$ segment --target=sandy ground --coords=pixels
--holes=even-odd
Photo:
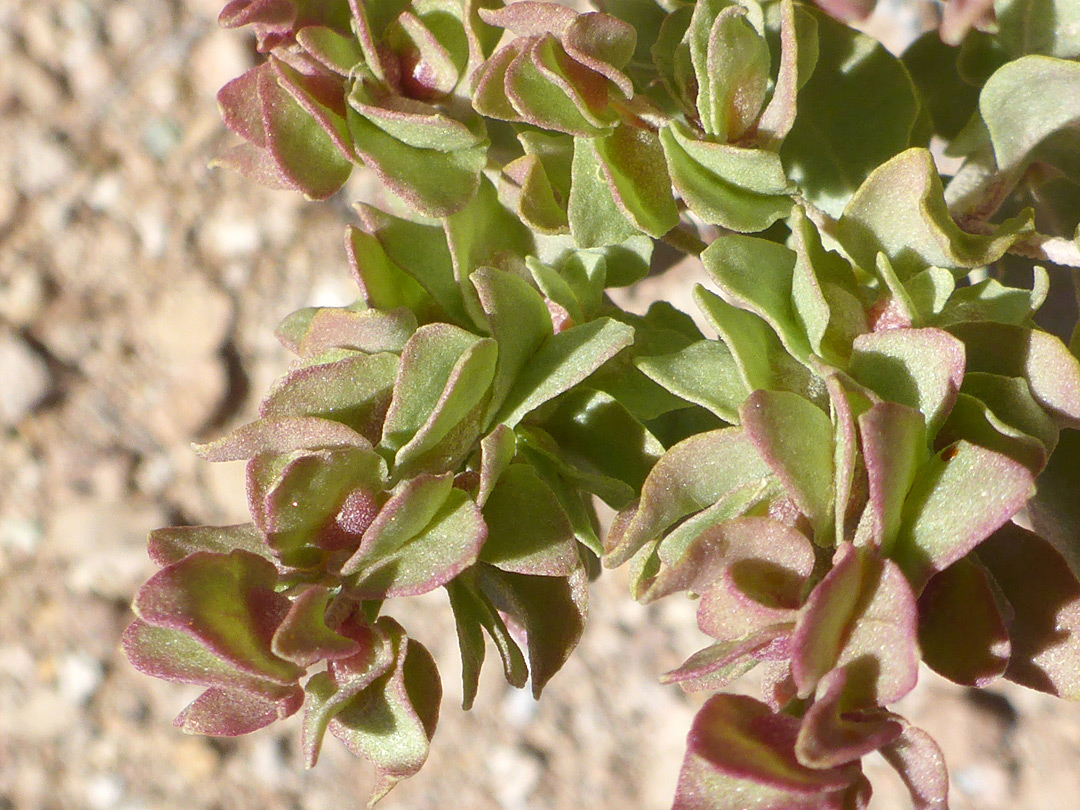
[[[312,204],[205,167],[226,138],[214,105],[216,88],[252,63],[250,44],[242,35],[216,30],[217,0],[0,0],[0,810],[317,809],[362,807],[371,783],[370,768],[331,743],[315,771],[303,771],[296,718],[246,739],[219,741],[182,735],[169,722],[196,692],[134,673],[117,649],[134,590],[153,570],[143,550],[147,530],[171,522],[225,522],[246,519],[240,466],[203,464],[191,454],[188,442],[213,436],[251,416],[257,396],[285,366],[286,356],[271,335],[276,322],[295,307],[352,300],[341,239],[350,200],[370,192],[362,177],[329,204]],[[475,711],[461,713],[456,642],[445,599],[433,593],[396,612],[438,659],[446,688],[442,718],[427,768],[384,801],[385,810],[444,808],[472,810],[661,810],[669,804],[696,698],[657,684],[656,677],[701,645],[690,602],[676,601],[647,610],[630,602],[617,572],[593,588],[591,623],[579,651],[539,703],[503,685],[495,668],[486,671]],[[927,675],[902,709],[939,739],[952,768],[954,809],[1045,810],[1076,806],[1080,792],[1080,708],[1005,685],[979,696]],[[869,762],[882,810],[909,806],[897,783],[879,763]],[[671,294],[679,280],[650,281],[638,295]]]

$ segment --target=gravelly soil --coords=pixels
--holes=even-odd
[[[362,806],[371,782],[370,768],[331,743],[315,771],[302,770],[296,718],[250,738],[225,742],[181,735],[169,723],[195,692],[137,675],[117,651],[132,594],[153,569],[143,550],[147,530],[171,521],[226,522],[246,519],[241,467],[198,462],[188,445],[250,418],[258,395],[284,369],[287,357],[271,336],[277,320],[300,305],[344,303],[353,297],[340,240],[349,200],[374,194],[361,177],[335,201],[316,205],[205,167],[226,139],[213,102],[217,87],[252,64],[251,44],[240,34],[216,30],[217,0],[0,0],[0,810],[219,808],[346,808]],[[400,609],[398,616],[435,654],[447,685],[441,724],[427,768],[389,796],[383,807],[529,810],[665,808],[670,800],[696,699],[655,681],[701,644],[690,603],[676,601],[647,610],[628,602],[619,572],[594,587],[591,626],[577,654],[539,704],[500,683],[497,671],[487,670],[475,711],[461,713],[456,644],[446,603],[432,594]],[[938,738],[952,766],[954,808],[1034,810],[1072,806],[1080,792],[1080,709],[1005,684],[977,697],[927,675],[901,709]],[[908,806],[900,786],[880,763],[869,763],[882,810]],[[678,277],[637,293],[680,295]]]

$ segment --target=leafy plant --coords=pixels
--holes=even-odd
[[[304,754],[313,765],[327,730],[378,770],[374,801],[423,764],[439,713],[441,683],[431,655],[381,610],[386,601],[445,588],[458,627],[466,708],[471,706],[490,637],[509,683],[539,693],[572,652],[585,624],[588,583],[604,566],[630,565],[633,596],[646,603],[683,591],[699,598],[698,626],[716,641],[663,679],[712,694],[692,725],[675,810],[861,808],[870,800],[861,757],[878,750],[908,783],[915,808],[945,808],[948,776],[935,742],[887,708],[915,687],[920,662],[961,685],[983,686],[1000,677],[1070,699],[1080,698],[1080,331],[1069,342],[1068,273],[1080,273],[1080,11],[1067,0],[951,1],[942,24],[897,57],[844,22],[869,14],[870,2],[603,0],[597,13],[527,0],[232,0],[220,17],[226,27],[252,26],[264,61],[220,91],[225,124],[245,141],[218,162],[318,200],[339,192],[355,165],[370,167],[400,203],[392,212],[362,204],[345,240],[361,296],[351,307],[301,309],[277,333],[298,358],[262,401],[259,419],[197,450],[210,461],[246,459],[252,524],[161,529],[150,535],[149,554],[162,568],[138,593],[124,645],[132,664],[148,674],[207,687],[176,723],[198,734],[242,735],[304,709]],[[715,336],[664,302],[635,317],[606,295],[666,266],[656,242],[699,260],[713,283],[694,295]],[[756,666],[766,671],[762,700],[723,693],[726,684]],[[609,532],[601,533],[595,498],[619,511]],[[942,145],[959,168],[943,175],[929,147]],[[1045,330],[1035,320],[1049,294],[1057,309]]]

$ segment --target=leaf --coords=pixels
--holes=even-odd
[[[416,535],[395,550],[370,561],[353,576],[347,590],[353,598],[364,600],[423,594],[443,585],[476,562],[487,533],[480,510],[467,494],[459,489],[451,489],[446,499],[427,525]]]
[[[676,353],[655,357],[643,357],[635,360],[635,366],[651,379],[680,398],[708,409],[726,422],[734,423],[738,421],[738,408],[750,393],[750,389],[744,382],[731,352],[723,342],[712,340],[701,340]]]
[[[236,668],[260,678],[285,685],[295,683],[302,670],[294,664],[278,657],[271,650],[271,635],[288,610],[289,600],[273,591],[278,577],[276,568],[264,558],[236,549],[228,555],[198,552],[159,571],[137,593],[132,608],[138,618],[157,627],[183,631]]]
[[[952,269],[963,275],[972,268],[989,264],[999,259],[1012,244],[1033,229],[1031,212],[1025,212],[997,226],[991,235],[970,234],[961,230],[952,219],[945,204],[944,190],[929,151],[925,149],[909,149],[871,172],[846,207],[837,227],[837,237],[847,252],[865,269],[873,268],[878,251],[887,255],[900,280],[904,281],[930,266]]]
[[[1080,698],[1080,680],[1077,662],[1080,651],[1080,584],[1060,552],[1038,535],[1010,523],[1004,525],[978,548],[978,558],[987,568],[1012,610],[1006,621],[1012,648],[1005,677],[1021,685],[1071,700]]]
[[[323,586],[312,586],[300,592],[292,602],[288,612],[272,637],[271,648],[275,655],[304,667],[310,666],[321,660],[343,658],[354,655],[360,651],[359,644],[354,640],[340,635],[329,628],[325,620],[327,609],[333,594],[329,589]]]
[[[740,420],[748,438],[764,461],[783,483],[798,507],[814,524],[818,542],[824,544],[832,517],[834,460],[833,428],[828,416],[818,407],[794,393],[759,390],[750,395],[740,408]]]
[[[903,727],[886,712],[873,709],[863,714],[846,713],[846,690],[849,674],[847,668],[837,668],[826,675],[819,684],[814,699],[803,717],[795,747],[795,754],[802,765],[817,769],[835,767],[852,762],[893,742],[901,735]]]
[[[709,135],[726,142],[738,140],[757,120],[764,102],[769,78],[770,54],[764,39],[746,18],[746,9],[738,4],[725,7],[717,16],[709,32],[705,65],[695,64],[699,84],[698,105],[704,128]],[[702,103],[702,94],[707,94],[708,102]]]
[[[808,769],[796,760],[794,749],[800,721],[789,715],[774,713],[764,704],[746,696],[721,694],[710,698],[698,713],[688,737],[688,749],[680,774],[673,810],[698,810],[702,808],[731,808],[752,806],[761,810],[838,810],[852,806],[853,794],[867,792],[858,765],[826,769]]]
[[[914,687],[918,676],[917,610],[915,595],[900,568],[890,560],[881,559],[875,552],[845,544],[839,547],[832,569],[810,594],[799,615],[792,641],[792,671],[800,698],[809,696],[828,673],[837,668],[846,668],[845,707],[867,708],[890,703],[900,699]]]
[[[618,531],[614,526],[605,545],[606,554],[605,565],[612,567],[620,565],[647,543],[659,537],[680,519],[708,507],[736,488],[763,478],[771,471],[758,454],[748,436],[740,428],[727,428],[695,435],[670,448],[653,468],[642,487],[640,503],[630,519]]]
[[[1075,151],[1080,144],[1075,133],[1080,114],[1080,63],[1044,56],[1023,56],[1004,65],[991,76],[980,94],[979,109],[988,131],[998,169],[1015,180],[1031,161],[1038,159],[1057,165],[1073,174],[1076,168]]]
[[[581,248],[603,247],[620,243],[638,234],[637,228],[627,219],[614,196],[612,190],[605,177],[600,156],[592,139],[579,137],[574,140],[571,187],[568,202],[569,225],[575,244]]]
[[[587,613],[587,583],[583,569],[579,568],[569,577],[543,577],[504,572],[485,565],[478,571],[478,580],[481,590],[498,610],[506,614],[523,629],[526,638],[533,696],[538,699],[544,687],[567,660],[580,639]]]
[[[273,562],[270,550],[253,523],[228,526],[190,526],[161,528],[151,531],[148,538],[148,555],[155,564],[162,567],[175,563],[196,552],[210,552],[220,554],[227,554],[236,549],[241,549]]]
[[[805,362],[809,357],[810,349],[806,334],[794,310],[791,293],[797,254],[783,246],[762,238],[739,235],[729,235],[714,241],[701,255],[702,263],[719,288],[722,296],[729,304],[754,313],[767,322],[780,338],[788,352],[798,360]]]
[[[303,705],[303,691],[297,686],[292,694],[286,699],[275,701],[241,690],[218,687],[210,687],[180,713],[174,721],[174,725],[187,733],[229,737],[238,736],[255,731],[294,714]]]
[[[487,528],[487,539],[480,553],[481,560],[507,572],[543,576],[569,576],[579,565],[577,548],[572,526],[556,496],[529,465],[515,462],[506,469],[495,484],[483,509],[483,515]]]
[[[1023,465],[1007,457],[965,441],[960,441],[944,449],[921,467],[905,502],[899,531],[894,545],[885,552],[898,563],[918,594],[934,574],[945,569],[968,553],[1016,514],[1034,493],[1034,477]]]
[[[282,419],[261,419],[238,428],[223,438],[201,445],[193,445],[194,452],[205,460],[217,462],[244,460],[267,454],[281,454],[305,449],[340,448],[370,449],[370,442],[355,430],[341,423],[317,417],[291,417]]]
[[[901,58],[919,91],[919,97],[932,119],[936,133],[948,140],[952,140],[969,121],[978,104],[979,88],[965,81],[960,74],[957,64],[960,54],[960,48],[946,45],[937,31],[928,31],[907,47]]]
[[[1010,638],[992,581],[986,570],[972,554],[959,560],[931,579],[919,599],[919,640],[925,662],[936,672],[961,685],[984,687],[1005,672],[1011,656]]]
[[[1012,55],[1039,54],[1064,58],[1075,58],[1080,56],[1080,32],[1076,25],[1076,8],[1067,0],[997,0],[994,4],[999,28],[998,37]]]
[[[533,356],[515,382],[501,408],[492,421],[513,427],[523,418],[542,404],[568,390],[583,380],[633,341],[633,329],[609,318],[602,318],[563,331],[548,338]]]
[[[1075,497],[1080,488],[1080,466],[1075,462],[1080,456],[1080,432],[1073,430],[1061,431],[1058,447],[1050,457],[1048,464],[1038,477],[1036,493],[1028,503],[1028,510],[1032,526],[1039,535],[1048,541],[1065,557],[1074,573],[1080,571],[1080,500]]]
[[[814,72],[799,93],[799,113],[780,150],[786,175],[797,183],[809,200],[836,218],[848,200],[871,171],[912,144],[912,137],[919,111],[916,89],[902,64],[873,39],[808,8],[817,23],[818,59]]]
[[[636,229],[658,239],[678,224],[679,215],[671,190],[671,182],[664,168],[663,151],[657,136],[649,130],[623,124],[612,132],[591,141],[602,173],[614,201],[619,210]]]
[[[987,322],[973,322],[952,325],[948,330],[965,343],[969,370],[1025,379],[1035,400],[1047,411],[1059,426],[1076,428],[1080,426],[1080,363],[1059,338],[1041,330]]]
[[[918,411],[897,403],[879,402],[858,417],[859,432],[869,488],[868,508],[873,519],[871,528],[876,545],[880,548],[889,547],[899,530],[902,507],[920,466],[925,462],[927,455],[927,438],[924,418]]]
[[[411,312],[421,320],[429,320],[423,314],[437,312],[439,308],[434,299],[416,279],[389,257],[377,238],[353,226],[349,226],[346,236],[346,249],[353,274],[361,293],[361,299],[372,309],[387,311],[403,308]]]
[[[983,402],[965,393],[961,393],[936,439],[939,446],[963,439],[1009,457],[1019,462],[1036,475],[1046,466],[1048,451],[1038,440],[1012,427],[995,415]]]
[[[686,691],[719,691],[736,678],[749,671],[762,660],[771,658],[774,648],[785,645],[793,625],[788,624],[771,626],[741,639],[719,642],[701,650],[690,657],[677,669],[663,674],[660,678],[661,683],[677,683]]]
[[[898,773],[911,794],[913,810],[947,810],[949,779],[944,758],[939,748],[930,735],[897,717],[903,728],[901,736],[894,742],[879,750],[883,757]]]
[[[793,189],[776,154],[768,151],[697,139],[685,124],[675,121],[661,129],[660,136],[672,183],[687,206],[705,221],[739,232],[755,232],[763,230],[790,211],[792,203],[790,195]]]
[[[455,435],[460,424],[476,409],[483,405],[496,371],[498,349],[495,340],[479,338],[447,324],[430,324],[418,329],[403,351],[391,403],[384,422],[381,446],[395,452],[395,473],[401,474],[412,465],[416,469],[435,453],[443,455],[434,463],[443,465],[470,449],[480,430],[479,413],[475,414],[466,436]]]
[[[360,311],[344,308],[323,307],[316,309],[296,342],[286,346],[305,358],[317,355],[334,348],[346,348],[373,354],[384,352],[400,353],[409,338],[417,328],[416,316],[406,308],[390,307],[388,311],[373,309]]]
[[[934,436],[950,410],[964,378],[965,366],[965,347],[948,332],[935,328],[912,329],[897,328],[862,335],[855,339],[849,369],[854,378],[886,399],[920,411],[926,420],[928,436]]]
[[[757,122],[756,135],[763,146],[771,149],[778,148],[794,124],[797,110],[797,92],[809,77],[817,58],[817,46],[816,25],[811,17],[789,0],[779,5],[779,24],[770,19],[770,27],[779,27],[778,41],[780,54],[780,60],[772,95]]]
[[[491,385],[491,399],[486,409],[490,417],[502,404],[520,373],[543,343],[553,335],[551,317],[541,295],[523,279],[509,273],[482,267],[470,277],[491,327],[493,335],[498,344],[498,355],[494,378]]]

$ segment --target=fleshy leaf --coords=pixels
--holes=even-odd
[[[148,555],[155,564],[162,567],[178,562],[191,554],[202,551],[225,555],[238,548],[272,561],[270,550],[252,523],[229,526],[191,526],[162,528],[152,531],[148,538]]]
[[[180,713],[174,721],[174,725],[188,733],[225,737],[239,736],[255,731],[294,714],[303,704],[304,692],[298,687],[286,698],[276,701],[243,690],[220,687],[210,687]]]
[[[747,483],[759,480],[769,474],[770,469],[758,454],[748,436],[740,428],[728,428],[695,435],[674,446],[656,463],[642,487],[640,503],[625,524],[613,528],[608,537],[606,565],[613,567],[623,563],[646,543],[659,537],[681,518],[710,506],[729,492]]]
[[[799,723],[794,717],[772,712],[767,705],[746,696],[721,694],[713,697],[699,711],[688,737],[688,750],[680,774],[673,810],[731,809],[751,806],[758,810],[839,810],[852,806],[853,797],[868,790],[857,764],[827,769],[810,769],[798,763],[794,750]]]
[[[323,586],[313,586],[304,590],[294,599],[287,615],[275,632],[271,642],[271,648],[275,655],[305,667],[310,666],[320,660],[342,658],[356,654],[360,650],[357,642],[336,633],[327,626],[325,620],[328,605],[332,596],[330,590]]]
[[[572,527],[556,496],[528,464],[515,463],[509,466],[494,485],[483,510],[488,536],[480,555],[480,559],[502,570],[514,573],[547,576],[569,576],[578,565],[578,554]]]
[[[829,671],[846,666],[848,679],[845,691],[845,705],[855,709],[891,704],[913,689],[918,676],[917,611],[915,596],[900,568],[890,560],[883,560],[872,551],[843,544],[838,550],[833,568],[811,593],[799,616],[792,642],[792,671],[800,696],[809,696]]]
[[[1037,492],[1028,504],[1028,510],[1032,525],[1037,533],[1052,544],[1068,561],[1073,572],[1080,572],[1080,500],[1075,496],[1080,490],[1080,466],[1075,462],[1080,456],[1080,432],[1073,430],[1061,431],[1058,448],[1050,457],[1048,464],[1037,479]]]
[[[902,506],[920,465],[927,459],[927,447],[925,423],[922,414],[912,408],[892,402],[880,402],[858,417],[859,431],[869,487],[868,507],[873,515],[872,533],[878,547],[889,547],[899,528]]]
[[[478,578],[481,590],[501,612],[506,613],[523,631],[526,639],[533,696],[538,698],[544,687],[566,661],[580,639],[587,613],[587,580],[583,569],[579,568],[569,577],[532,576],[503,572],[486,565],[481,568]]]
[[[969,371],[984,372],[1025,379],[1035,400],[1063,427],[1080,428],[1080,362],[1059,338],[1041,330],[998,323],[972,322],[950,326],[949,330],[965,343]]]
[[[919,639],[924,661],[935,671],[957,683],[970,686],[984,687],[1006,671],[1011,651],[1009,634],[990,579],[984,567],[969,554],[929,580],[919,600]]]
[[[615,198],[611,187],[605,177],[601,158],[592,139],[580,137],[575,139],[572,169],[572,180],[568,204],[569,225],[575,244],[582,248],[601,247],[620,243],[638,234],[637,228],[627,219]]]
[[[656,135],[648,130],[624,124],[610,134],[595,139],[591,142],[599,162],[599,167],[609,187],[613,200],[627,220],[637,229],[653,237],[661,237],[679,223],[679,216],[671,189],[671,182],[664,167],[663,151]]]
[[[321,307],[316,309],[295,341],[285,345],[303,357],[310,357],[334,348],[352,349],[371,354],[386,352],[399,353],[417,328],[416,316],[406,308],[389,307],[357,311],[346,308]],[[282,337],[283,330],[279,327],[278,337]]]
[[[950,410],[964,378],[965,364],[964,346],[949,333],[934,328],[914,329],[897,328],[862,335],[855,339],[850,364],[850,372],[855,379],[888,400],[919,410],[926,420],[928,435],[933,436]]]
[[[342,448],[370,449],[371,443],[355,430],[339,422],[317,417],[290,417],[290,418],[267,420],[261,419],[237,429],[225,437],[206,444],[193,446],[196,453],[204,460],[218,462],[243,460],[270,453],[281,454],[305,449]]]
[[[921,467],[905,502],[899,532],[889,554],[901,566],[918,594],[934,573],[942,571],[968,553],[1016,514],[1035,491],[1034,479],[1030,471],[1017,461],[965,441],[960,441],[944,449]]]
[[[696,653],[689,658],[677,669],[666,673],[659,678],[662,683],[677,683],[686,691],[718,691],[765,659],[772,658],[772,648],[785,645],[792,629],[792,623],[771,626],[740,639],[719,642]]]
[[[865,269],[873,268],[878,251],[887,254],[898,277],[904,281],[929,266],[965,271],[994,262],[1021,236],[1033,230],[1031,213],[1022,214],[1003,223],[990,235],[969,234],[961,230],[952,219],[945,204],[944,190],[930,153],[927,149],[909,149],[871,172],[846,207],[837,228],[837,236],[847,252]]]
[[[812,522],[818,532],[824,532],[832,517],[834,458],[833,427],[826,413],[802,397],[791,392],[755,391],[740,407],[740,420],[749,439],[770,468],[781,480],[798,507]]]
[[[902,726],[883,711],[872,711],[863,716],[846,712],[845,694],[848,678],[848,669],[838,668],[826,675],[819,683],[814,700],[803,717],[795,747],[796,756],[802,765],[817,769],[835,767],[854,761],[896,740],[902,732]]]
[[[880,752],[884,758],[898,773],[911,794],[913,810],[948,810],[947,800],[949,779],[944,758],[938,746],[927,733],[901,720],[904,727],[901,736],[894,742],[882,748]]]
[[[606,317],[563,331],[548,338],[534,354],[518,377],[493,421],[513,427],[525,416],[545,402],[566,391],[584,379],[633,341],[633,331],[630,327]]]
[[[271,636],[288,611],[289,600],[273,591],[278,577],[276,568],[264,558],[236,549],[228,555],[198,552],[159,571],[139,590],[132,609],[143,622],[159,627],[184,631],[234,666],[253,675],[281,684],[294,683],[302,670],[294,664],[280,658],[271,651]]]
[[[1001,528],[978,548],[978,558],[989,570],[1012,610],[1006,622],[1012,647],[1005,677],[1022,685],[1071,700],[1080,699],[1080,671],[1075,664],[1080,651],[1080,584],[1063,557],[1050,543],[1031,532],[1010,523]]]
[[[733,423],[738,422],[738,408],[750,393],[740,374],[731,352],[723,342],[703,339],[674,354],[636,359],[635,365],[647,376],[680,398],[706,408],[726,422]]]

